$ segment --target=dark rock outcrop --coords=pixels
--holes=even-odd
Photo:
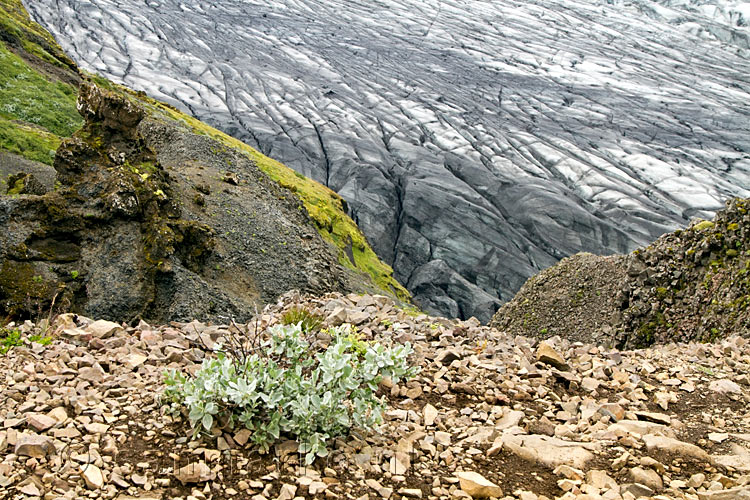
[[[371,289],[364,278],[339,266],[337,251],[319,236],[298,199],[262,174],[249,158],[207,137],[194,134],[176,124],[153,117],[131,98],[84,82],[77,106],[86,123],[84,127],[59,147],[54,166],[59,184],[50,191],[31,174],[22,173],[11,178],[10,195],[0,197],[0,317],[36,315],[51,308],[68,309],[96,317],[129,322],[141,317],[161,321],[198,318],[221,319],[251,317],[257,304],[268,302],[291,288],[317,293]],[[224,182],[227,169],[233,173],[234,183]]]
[[[699,340],[706,341],[735,334],[750,336],[750,199],[734,199],[711,221],[697,221],[685,229],[666,234],[650,245],[625,256],[598,257],[588,254],[575,255],[529,279],[513,300],[503,306],[494,316],[491,325],[513,333],[542,337],[557,335],[573,340],[592,341],[615,344],[621,347],[638,347],[658,342]]]

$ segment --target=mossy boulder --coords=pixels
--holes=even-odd
[[[8,176],[7,185],[7,195],[28,194],[41,195],[48,191],[46,188],[34,175],[23,172],[21,172]]]

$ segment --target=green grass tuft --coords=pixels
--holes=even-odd
[[[318,332],[322,327],[324,318],[318,314],[312,313],[301,307],[295,307],[285,312],[281,318],[281,323],[284,325],[293,325],[300,324],[302,332],[307,333]]]
[[[14,347],[21,346],[23,345],[23,341],[21,338],[21,334],[19,330],[0,329],[0,355],[5,355],[8,351]]]
[[[0,30],[3,34],[3,39],[9,43],[47,62],[59,67],[74,69],[75,65],[55,41],[53,36],[38,24],[31,20],[23,5],[21,0],[0,0]]]
[[[61,138],[44,130],[0,117],[0,149],[19,155],[30,160],[38,161],[49,165],[53,164],[56,150],[61,142]]]

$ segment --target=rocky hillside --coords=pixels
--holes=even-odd
[[[651,349],[622,352],[554,338],[543,342],[467,322],[430,317],[399,309],[385,296],[330,295],[312,299],[289,294],[264,310],[248,325],[261,331],[281,321],[286,311],[301,308],[324,319],[322,327],[347,323],[357,326],[364,340],[412,343],[416,352],[411,362],[422,369],[416,378],[398,385],[383,383],[379,391],[388,401],[384,424],[371,432],[356,431],[336,440],[330,455],[301,468],[296,443],[283,438],[266,456],[258,453],[245,430],[217,429],[212,437],[191,438],[185,416],[172,417],[160,403],[165,368],[192,371],[211,353],[204,347],[227,338],[234,327],[201,323],[127,326],[68,314],[58,317],[52,325],[24,323],[20,344],[0,358],[0,393],[4,402],[0,409],[0,498],[96,498],[156,500],[246,498],[256,500],[315,498],[368,500],[501,498],[505,500],[740,500],[750,498],[750,378],[750,342],[735,336],[714,344],[672,344]],[[25,340],[33,334],[54,336],[49,346]]]
[[[345,203],[336,194],[237,141],[165,105],[77,69],[46,32],[29,20],[19,1],[3,0],[0,91],[1,146],[0,162],[0,317],[37,316],[48,309],[77,311],[100,318],[129,321],[141,318],[163,321],[179,319],[249,317],[255,307],[272,301],[286,290],[297,289],[313,293],[332,291],[381,291],[408,301],[409,294],[392,278],[392,270],[379,260],[346,211]],[[84,82],[76,105],[77,85]]]
[[[490,324],[509,332],[538,337],[558,335],[569,339],[613,343],[622,346],[641,346],[676,340],[687,341],[692,340],[709,341],[735,334],[750,335],[750,208],[750,199],[736,199],[728,202],[726,208],[718,213],[713,221],[697,221],[685,229],[664,235],[652,244],[625,256],[598,257],[588,254],[575,255],[528,280],[516,297],[497,312]]]

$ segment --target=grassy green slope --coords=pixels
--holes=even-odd
[[[0,0],[0,114],[0,149],[52,165],[55,150],[64,137],[68,137],[81,126],[82,120],[76,110],[76,88],[59,75],[77,77],[82,74],[45,29],[30,20],[20,0]],[[379,288],[408,302],[410,293],[392,277],[393,269],[378,258],[352,219],[346,214],[342,198],[328,188],[263,155],[248,145],[193,118],[170,106],[118,85],[96,75],[84,76],[104,87],[126,94],[146,107],[154,118],[175,122],[195,133],[209,136],[226,146],[241,152],[253,160],[258,167],[273,180],[295,193],[301,200],[321,235],[338,248],[340,261],[344,266],[368,274]],[[59,71],[42,71],[46,65]]]
[[[78,77],[75,65],[65,55],[48,32],[31,21],[19,0],[0,0],[0,63],[0,148],[20,155],[26,158],[51,165],[54,159],[54,153],[63,137],[68,137],[82,125],[83,121],[77,112],[75,104],[76,90],[74,84],[62,82],[59,76],[69,74],[68,82]],[[46,66],[53,70],[43,74],[39,69]]]

